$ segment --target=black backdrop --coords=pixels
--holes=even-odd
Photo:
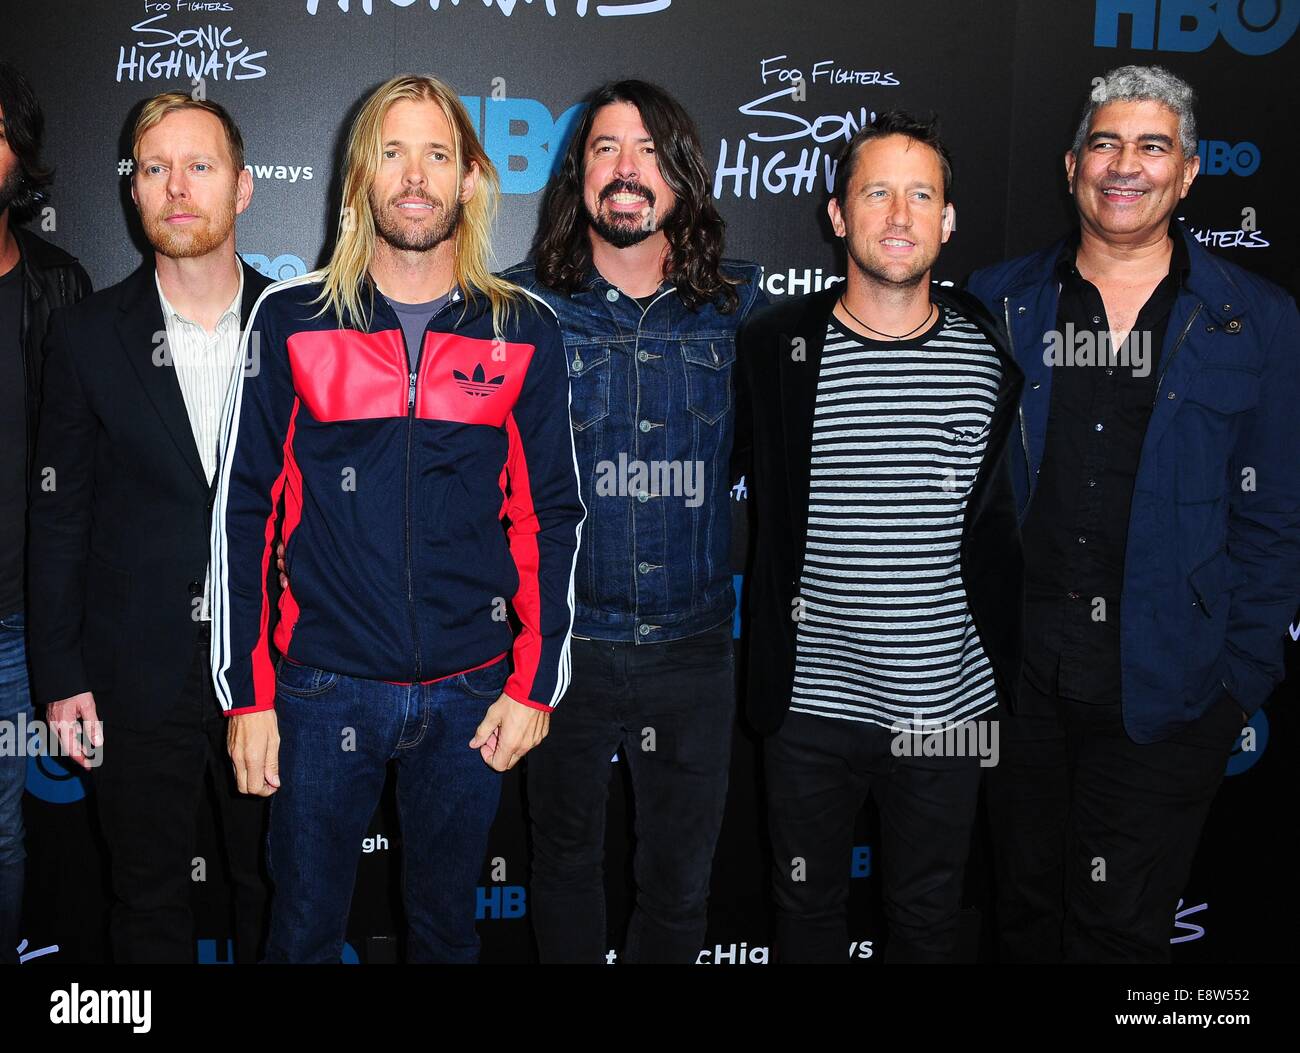
[[[1295,198],[1284,183],[1292,161],[1293,76],[1300,0],[841,0],[296,0],[5,2],[0,24],[0,54],[28,72],[46,108],[48,155],[60,170],[50,205],[32,225],[81,258],[99,288],[124,278],[146,248],[130,206],[128,110],[141,99],[162,90],[201,91],[230,108],[243,130],[256,193],[238,225],[239,250],[251,264],[280,279],[323,263],[339,203],[338,161],[346,122],[366,92],[396,72],[434,72],[461,91],[504,181],[496,260],[503,267],[524,256],[532,237],[542,188],[585,93],[604,79],[637,75],[666,85],[698,120],[729,235],[728,254],[761,262],[773,298],[809,291],[843,270],[823,209],[839,147],[872,113],[896,106],[939,113],[956,162],[957,228],[938,265],[937,277],[950,282],[997,258],[1030,250],[1064,232],[1071,217],[1060,159],[1093,78],[1123,62],[1161,63],[1188,79],[1201,95],[1202,173],[1179,216],[1223,256],[1296,289]],[[1169,919],[1176,961],[1286,960],[1298,933],[1288,914],[1286,872],[1294,849],[1295,727],[1295,672],[1253,724],[1255,749],[1233,755],[1178,918]],[[30,759],[27,798],[29,877],[24,931],[29,962],[105,960],[105,859],[84,782],[54,761]],[[766,961],[765,843],[755,740],[741,727],[736,738],[730,799],[714,871],[710,929],[702,962],[735,963]],[[511,772],[477,898],[485,961],[530,961],[524,779]],[[346,953],[349,961],[390,962],[398,952],[400,837],[388,795],[363,846]],[[871,961],[882,938],[873,811],[866,807],[851,861],[853,959]],[[205,813],[198,852],[208,862],[206,880],[194,882],[199,960],[228,962],[228,905],[211,814]],[[619,763],[613,763],[608,843],[610,947],[618,947],[629,907],[631,804]],[[978,831],[968,878],[963,954],[971,959],[991,954],[987,838]],[[1300,624],[1278,627],[1295,666]]]

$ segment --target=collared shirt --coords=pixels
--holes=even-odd
[[[1146,430],[1158,391],[1162,351],[1171,311],[1190,266],[1183,239],[1175,234],[1169,271],[1144,304],[1123,347],[1109,354],[1109,322],[1099,290],[1076,271],[1077,236],[1065,246],[1055,265],[1061,286],[1057,317],[1059,354],[1054,355],[1047,435],[1037,486],[1022,528],[1026,571],[1026,627],[1025,675],[1040,691],[1083,702],[1117,705],[1120,699],[1120,600],[1134,484]]]
[[[241,339],[241,306],[244,287],[243,267],[239,266],[239,283],[235,296],[219,318],[213,332],[209,333],[199,324],[180,314],[168,301],[155,270],[155,280],[166,329],[167,343],[171,363],[174,367],[199,457],[209,483],[213,480],[217,465],[221,411],[232,379],[235,375]],[[210,572],[205,578],[200,620],[209,621]]]

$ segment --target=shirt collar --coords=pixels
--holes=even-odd
[[[1190,272],[1190,258],[1182,231],[1172,224],[1169,231],[1173,246],[1169,269],[1169,274],[1176,276],[1179,286],[1184,285]],[[1065,283],[1073,276],[1080,239],[1080,233],[1077,226],[1064,243],[1056,261],[1055,270],[1058,281]]]
[[[232,323],[238,328],[244,289],[244,269],[242,264],[238,265],[239,280],[237,290],[231,302],[218,319],[215,331],[220,331],[224,325]],[[155,268],[155,281],[160,303],[165,320],[172,320],[198,327],[198,323],[180,314],[168,300],[164,294],[158,274]]]

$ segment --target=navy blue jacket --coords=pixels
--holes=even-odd
[[[404,683],[435,681],[488,664],[510,651],[513,669],[504,691],[521,704],[545,710],[555,706],[569,683],[574,561],[583,516],[567,414],[569,396],[559,327],[547,306],[524,299],[498,341],[485,295],[449,302],[429,319],[416,362],[410,363],[399,320],[383,296],[375,296],[367,329],[344,328],[332,310],[319,311],[320,271],[270,286],[258,301],[245,338],[245,371],[228,396],[212,538],[213,598],[213,669],[219,701],[228,714],[273,708],[275,697],[268,570],[277,530],[283,537],[289,587],[280,599],[274,646],[287,659],[354,677]],[[512,634],[505,601],[512,606],[521,628]]]
[[[1300,399],[1300,319],[1294,301],[1279,287],[1213,255],[1177,224],[1189,251],[1190,273],[1174,304],[1159,361],[1156,397],[1141,452],[1130,517],[1121,602],[1122,707],[1126,731],[1139,744],[1165,739],[1206,712],[1225,688],[1244,710],[1254,713],[1283,677],[1283,634],[1300,598],[1300,461],[1293,438]],[[975,272],[967,285],[1007,327],[1014,355],[1027,376],[1019,414],[1020,446],[1014,480],[1021,521],[1032,498],[1045,446],[1052,370],[1044,361],[1044,334],[1056,329],[1059,285],[1054,268],[1063,241],[1044,250]]]

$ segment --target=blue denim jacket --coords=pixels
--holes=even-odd
[[[739,307],[729,315],[710,305],[693,313],[666,282],[645,310],[592,269],[584,289],[570,296],[540,285],[531,261],[514,266],[502,275],[548,302],[557,314],[565,346],[571,390],[571,416],[582,498],[587,510],[575,572],[576,611],[573,634],[594,639],[656,643],[700,633],[731,617],[735,604],[730,563],[731,520],[729,463],[734,431],[733,369],[736,331],[751,311],[767,302],[760,288],[761,267],[744,261],[723,260],[723,272],[746,281],[737,288]]]

